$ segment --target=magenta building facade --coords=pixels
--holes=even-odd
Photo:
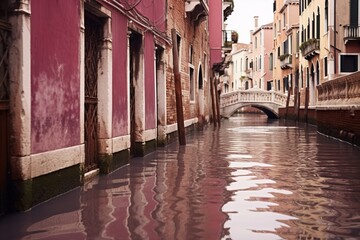
[[[184,119],[186,130],[195,130],[196,126],[206,124],[210,118],[210,63],[211,59],[209,29],[209,1],[203,0],[188,2],[169,0],[144,0],[69,0],[65,1],[51,0],[7,0],[0,2],[0,33],[9,34],[9,40],[6,44],[0,41],[0,53],[4,52],[7,65],[0,65],[0,72],[8,70],[7,85],[3,88],[10,90],[4,94],[0,84],[0,116],[2,120],[1,128],[0,178],[5,180],[0,183],[0,215],[4,205],[12,205],[19,210],[24,210],[83,184],[97,174],[110,172],[131,161],[131,157],[141,157],[155,150],[157,146],[166,144],[176,139],[177,133],[171,30],[175,27],[179,43]],[[221,29],[223,10],[215,10],[219,13],[217,39],[214,63],[221,62]]]
[[[151,1],[93,0],[70,0],[66,1],[46,0],[26,1],[8,1],[1,5],[1,11],[6,13],[1,19],[11,27],[11,35],[9,55],[9,77],[14,80],[9,82],[9,117],[10,121],[9,142],[9,155],[5,168],[9,169],[9,180],[12,187],[16,208],[24,210],[79,185],[98,172],[107,173],[128,162],[131,156],[143,156],[156,148],[157,134],[157,84],[164,80],[163,68],[158,64],[165,48],[171,47],[170,40],[166,33],[166,0]]]

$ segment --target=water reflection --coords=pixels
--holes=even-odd
[[[360,239],[360,149],[318,134],[313,127],[289,125],[276,121],[269,122],[266,118],[258,115],[241,115],[223,122],[222,128],[218,130],[209,129],[192,136],[188,136],[186,147],[179,147],[175,144],[159,150],[155,153],[142,159],[132,159],[131,164],[109,175],[100,177],[84,186],[36,207],[29,212],[9,215],[0,219],[0,231],[2,239],[251,239]]]

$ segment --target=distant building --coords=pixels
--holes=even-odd
[[[224,93],[239,90],[245,90],[251,88],[252,80],[250,76],[248,76],[248,61],[250,52],[249,51],[250,45],[242,43],[237,43],[232,45],[232,50],[230,54],[231,58],[225,75],[223,78],[224,82],[223,91]]]
[[[253,83],[253,87],[265,90],[268,89],[272,89],[272,85],[273,79],[272,72],[273,70],[270,65],[272,62],[271,58],[272,54],[273,45],[272,44],[273,34],[272,36],[273,23],[266,24],[259,27],[258,24],[258,18],[256,15],[254,18],[254,30],[252,34],[252,38],[251,42],[252,46],[252,68],[253,74],[252,79]]]
[[[273,37],[274,47],[272,55],[273,59],[273,73],[274,85],[273,83],[274,90],[285,93],[294,88],[297,83],[298,85],[299,45],[299,18],[298,14],[299,10],[299,3],[295,0],[289,1],[274,1],[274,10]]]

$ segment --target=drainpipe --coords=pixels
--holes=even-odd
[[[334,74],[338,73],[337,72],[337,66],[336,68],[337,62],[337,36],[336,19],[336,12],[337,14],[336,7],[336,0],[334,0]]]

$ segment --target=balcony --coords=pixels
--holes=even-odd
[[[228,53],[231,52],[233,43],[237,43],[238,39],[238,33],[236,31],[230,30],[223,30],[223,45],[222,50],[223,48],[224,53]]]
[[[292,55],[290,54],[284,54],[284,55],[279,56],[280,64],[281,69],[287,69],[292,68]]]
[[[309,39],[309,40],[301,44],[300,47],[299,47],[302,53],[303,57],[307,60],[311,60],[315,55],[319,55],[320,43],[318,39]]]
[[[193,21],[200,22],[204,20],[208,16],[209,10],[207,0],[187,0],[185,3],[185,10],[188,15],[189,16],[190,16]]]
[[[226,21],[228,16],[230,16],[233,11],[234,7],[234,3],[233,0],[223,0],[223,11],[224,21]]]
[[[344,38],[345,44],[350,40],[355,40],[359,41],[360,39],[360,26],[351,26],[348,25],[344,26]]]

